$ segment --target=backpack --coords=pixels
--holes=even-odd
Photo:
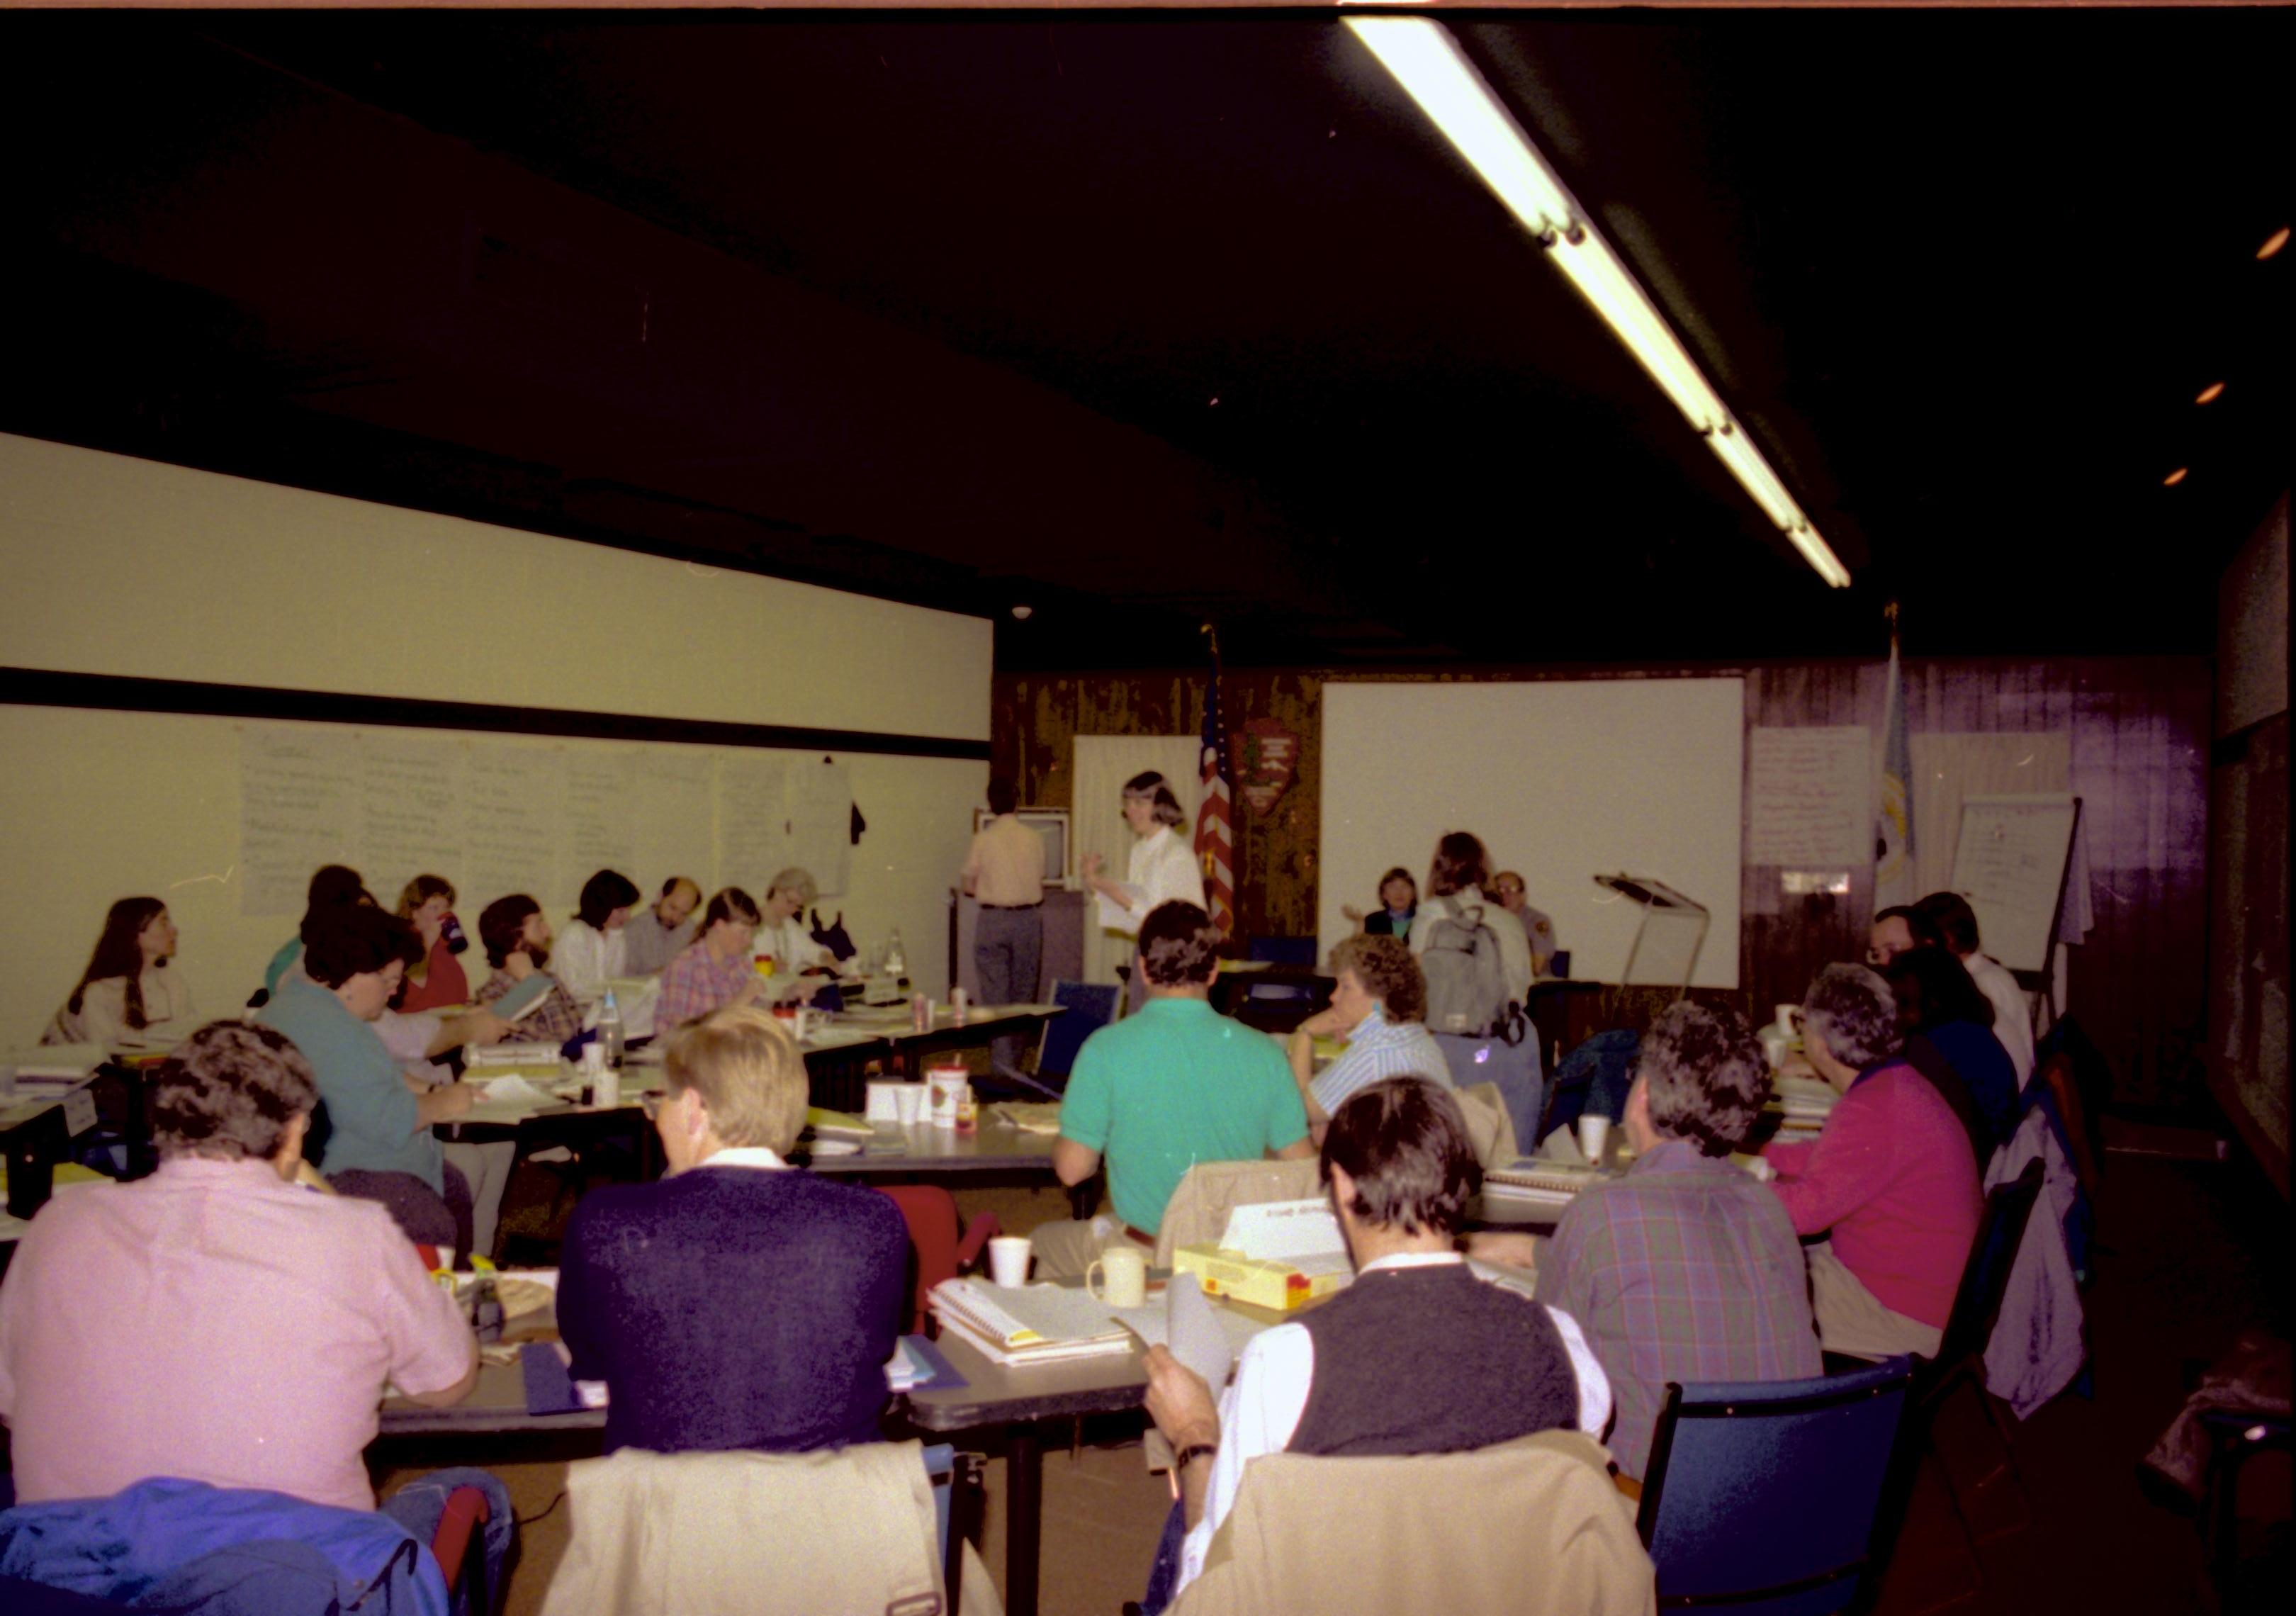
[[[1506,1023],[1511,1003],[1497,936],[1483,921],[1480,906],[1468,906],[1453,914],[1431,915],[1423,911],[1416,923],[1430,926],[1429,942],[1420,959],[1427,987],[1425,1024],[1431,1032],[1482,1037]]]

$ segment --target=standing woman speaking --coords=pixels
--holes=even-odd
[[[1128,857],[1128,883],[1120,884],[1104,878],[1101,855],[1088,855],[1082,865],[1085,885],[1126,912],[1125,923],[1114,929],[1135,941],[1127,996],[1128,1011],[1145,1003],[1144,979],[1137,965],[1137,937],[1142,922],[1159,904],[1177,900],[1203,907],[1206,902],[1201,873],[1192,848],[1177,833],[1186,818],[1178,800],[1163,775],[1152,771],[1136,775],[1126,783],[1122,793],[1122,814],[1136,839]],[[1140,890],[1137,897],[1126,890],[1127,886]]]

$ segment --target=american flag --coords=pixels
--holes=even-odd
[[[1234,922],[1234,846],[1228,747],[1218,713],[1219,666],[1215,659],[1208,691],[1200,757],[1200,792],[1193,845],[1202,872],[1209,916],[1224,934],[1233,934]]]

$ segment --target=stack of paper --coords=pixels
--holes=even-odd
[[[1586,1163],[1559,1161],[1542,1156],[1520,1159],[1510,1167],[1488,1169],[1484,1176],[1483,1194],[1486,1198],[1556,1206],[1567,1205],[1583,1188],[1604,1177],[1601,1170]]]
[[[1775,1104],[1783,1115],[1780,1133],[1814,1134],[1819,1131],[1840,1097],[1832,1086],[1819,1079],[1782,1076],[1775,1079]]]
[[[994,1112],[1017,1129],[1027,1133],[1048,1136],[1058,1135],[1062,1105],[1057,1102],[1034,1103],[1008,1102],[996,1104],[992,1109]]]
[[[868,1143],[876,1139],[875,1130],[866,1120],[851,1114],[819,1107],[809,1107],[807,1115],[807,1125],[816,1137]]]
[[[1081,1290],[1049,1284],[1013,1288],[996,1287],[967,1276],[941,1282],[931,1292],[931,1307],[947,1330],[1001,1366],[1063,1361],[1130,1351],[1131,1336],[1106,1306]]]
[[[469,1050],[466,1063],[471,1066],[522,1066],[546,1065],[554,1069],[559,1063],[559,1046],[546,1043],[506,1041],[489,1046],[473,1046]]]

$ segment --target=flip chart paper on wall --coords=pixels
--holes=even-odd
[[[1869,865],[1874,856],[1872,734],[1864,726],[1753,727],[1748,746],[1747,864],[1800,870],[1855,869]]]

